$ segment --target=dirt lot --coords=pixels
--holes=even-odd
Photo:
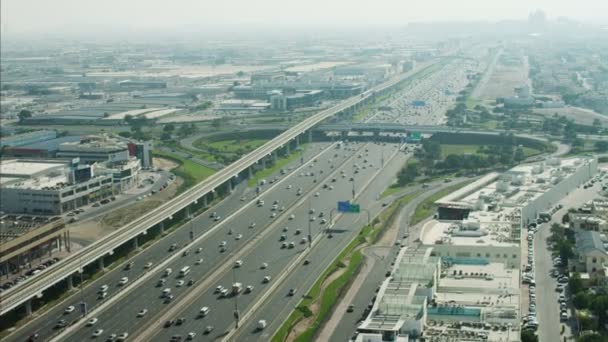
[[[493,101],[498,97],[506,97],[515,95],[514,88],[517,87],[529,84],[528,71],[524,64],[520,66],[505,66],[498,63],[495,68],[493,73],[481,92],[480,98],[485,101]]]
[[[160,158],[154,157],[153,160],[153,164],[157,166],[158,168],[169,171],[170,170],[178,166],[179,166],[179,164],[171,160]]]
[[[164,190],[156,194],[141,201],[128,204],[104,215],[99,216],[87,221],[84,221],[70,229],[71,237],[77,245],[85,246],[95,241],[111,232],[118,230],[126,224],[151,211],[173,197],[174,197],[177,189],[183,180],[179,177]],[[159,167],[164,167],[158,162]],[[157,162],[155,157],[155,164]]]

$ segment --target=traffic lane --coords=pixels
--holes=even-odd
[[[256,210],[255,211],[256,207],[252,207],[255,213],[256,212],[260,213],[263,216],[260,218],[266,218],[266,219],[270,218],[269,214],[267,217],[263,214],[264,210]],[[129,301],[125,301],[126,310],[127,310],[132,307],[131,302]],[[305,178],[303,178],[299,181],[304,182],[299,184],[302,184],[308,182],[312,183],[312,181]],[[180,268],[179,265],[174,265],[174,268],[176,272]],[[243,222],[243,226],[248,226],[250,221],[245,221],[247,222]],[[274,189],[279,189],[280,192],[282,188],[281,184]],[[290,191],[297,191],[296,189],[292,188],[287,193]],[[208,248],[203,247],[203,251],[207,250]],[[123,310],[117,310],[117,312],[123,312]],[[219,243],[219,238],[215,241]],[[194,270],[192,271],[196,273],[196,269],[192,269]],[[264,208],[266,208],[270,205],[266,205]],[[205,240],[206,243],[210,240]],[[145,321],[143,320],[138,320],[138,322],[141,321]],[[217,246],[215,246],[215,247],[217,251]],[[123,322],[119,322],[120,325]],[[249,214],[247,216],[250,218]],[[263,209],[263,208],[259,208],[259,209]],[[193,258],[193,260],[195,259],[197,258]],[[222,233],[217,232],[220,234]],[[256,227],[258,227],[257,224]],[[225,226],[224,229],[226,229]],[[152,314],[152,312],[149,313]],[[294,196],[295,198],[295,193]]]
[[[298,240],[304,237],[309,222],[307,201],[305,200],[297,210],[295,214],[296,219],[292,221],[287,220],[279,221],[274,233],[274,238],[270,235],[262,244],[253,250],[251,255],[244,259],[245,265],[235,271],[237,281],[242,282],[244,286],[251,285],[258,287],[265,275],[275,276],[298,254],[297,249],[305,250],[307,244],[300,244]],[[206,317],[206,324],[216,325],[224,322],[216,322],[212,316],[225,321],[225,317],[232,315],[233,309],[232,305],[218,306],[214,310],[210,304],[217,296],[212,288],[190,309],[190,315],[196,315],[201,306],[209,306],[216,314]],[[287,255],[279,254],[281,250],[280,234],[284,233],[281,227],[290,224],[289,231],[284,234],[294,234],[294,225],[302,230],[301,234],[288,238],[288,243],[292,240],[297,244],[294,252],[290,252],[290,249],[283,249]],[[337,200],[344,196],[336,194],[335,198],[330,198],[330,194],[340,190],[337,184],[336,189],[325,192],[323,196],[316,199],[322,206],[333,206]],[[246,307],[257,296],[249,295],[247,296],[239,296],[239,307]],[[233,281],[233,272],[227,272],[219,283],[229,288]],[[313,221],[312,227],[313,235],[318,234],[324,227]],[[350,189],[348,182],[340,182],[343,193],[348,194]],[[168,329],[165,333],[161,333],[160,336],[168,338],[177,332]],[[184,325],[179,331],[186,334],[188,329],[192,330],[193,326]],[[262,271],[259,267],[263,261],[269,263],[268,269]],[[248,260],[256,260],[258,264],[250,265]],[[267,256],[270,251],[274,256]],[[223,331],[221,328],[216,331]],[[299,236],[297,241],[295,236]]]
[[[330,239],[323,238],[310,254],[311,264],[306,266],[297,266],[303,268],[303,272],[294,271],[253,316],[249,323],[238,334],[237,340],[264,338],[279,327],[283,319],[289,315],[298,301],[290,305],[284,305],[282,294],[287,293],[290,288],[300,287],[300,296],[306,293],[329,264],[356,235],[360,228],[348,230],[338,234],[334,234],[334,238]],[[380,175],[375,178],[357,200],[365,207],[369,207],[374,215],[382,210],[382,206],[376,201],[377,195],[392,182],[396,173],[407,159],[408,155],[397,153],[395,162],[389,163]],[[362,227],[365,223],[366,217],[359,215],[355,216],[343,215],[335,226],[354,227]],[[265,319],[269,324],[264,333],[260,336],[248,334],[255,331],[255,323],[261,319]],[[277,309],[281,308],[282,312],[269,312]],[[318,265],[317,269],[310,265]],[[309,268],[313,267],[312,273]]]
[[[76,292],[65,302],[57,305],[27,325],[23,331],[19,331],[14,335],[7,337],[7,340],[21,340],[26,339],[33,333],[37,333],[42,337],[55,333],[55,326],[58,320],[64,319],[68,322],[72,321],[80,317],[78,309],[74,313],[67,315],[62,314],[67,306],[72,306],[78,307],[84,296],[84,300],[88,305],[89,311],[101,302],[98,298],[98,291],[100,286],[106,284],[110,287],[108,291],[108,299],[116,293],[114,285],[124,276],[132,278],[140,275],[147,271],[143,267],[144,263],[151,262],[156,263],[162,260],[162,256],[158,255],[155,249],[168,249],[171,243],[168,238],[173,236],[173,240],[184,241],[188,238],[188,233],[180,228],[174,231],[167,237],[159,240],[153,245],[134,256],[131,260],[135,262],[134,268],[128,272],[124,272],[122,264],[109,271],[91,283],[87,284],[83,290]],[[235,198],[228,197],[226,201],[222,201],[215,210],[229,212],[238,206],[240,202]],[[203,223],[198,217],[197,225]]]
[[[556,341],[560,339],[559,331],[556,327],[560,327],[559,314],[558,296],[555,290],[556,286],[554,279],[550,277],[549,273],[552,266],[552,261],[551,252],[548,250],[546,240],[550,233],[549,224],[542,224],[534,239],[535,278],[536,284],[536,288],[544,290],[542,291],[537,291],[537,318],[539,322],[539,341]]]

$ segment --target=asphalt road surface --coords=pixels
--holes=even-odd
[[[353,150],[349,151],[331,149],[316,157],[317,161],[310,169],[307,164],[302,171],[294,171],[292,175],[261,195],[266,202],[263,207],[241,202],[240,212],[231,218],[220,220],[224,223],[214,232],[189,246],[190,254],[184,257],[178,255],[159,270],[155,270],[153,275],[133,288],[123,297],[104,311],[95,314],[100,321],[93,326],[78,328],[67,340],[82,340],[90,338],[92,331],[96,329],[104,329],[103,338],[112,333],[128,332],[132,336],[138,336],[150,328],[159,328],[165,318],[164,313],[176,311],[176,317],[186,317],[186,322],[179,328],[171,328],[154,337],[154,341],[167,339],[178,331],[184,335],[192,330],[202,337],[203,325],[212,325],[216,328],[209,338],[226,329],[231,322],[234,299],[220,299],[213,292],[217,285],[230,286],[234,279],[255,288],[251,294],[242,294],[237,297],[239,309],[243,310],[260,294],[265,286],[261,283],[264,276],[278,274],[292,258],[305,249],[306,244],[299,241],[307,235],[308,211],[309,205],[316,209],[316,216],[322,210],[326,218],[338,199],[346,199],[351,195],[352,183],[348,180],[353,174],[353,162],[362,166],[371,162],[374,166],[359,170],[359,174],[354,175],[356,187],[374,173],[380,165],[380,149],[384,149],[387,156],[389,151],[396,149],[396,145],[381,146],[369,144],[370,153],[364,157],[364,144],[349,144]],[[182,280],[197,280],[193,286],[176,287],[178,270],[187,265],[193,270]],[[345,178],[335,174],[336,183],[327,178],[326,184],[334,186],[334,190],[322,189],[322,179],[341,166],[344,162]],[[290,227],[286,234],[289,242],[294,241],[295,248],[281,249],[278,239],[286,225]],[[175,300],[165,305],[160,297],[162,289],[171,287]],[[156,287],[157,282],[166,266],[174,269],[164,286]],[[210,306],[211,313],[200,322],[193,319],[202,306]],[[313,237],[319,234],[326,226],[320,224],[321,218],[317,217],[311,225]],[[272,219],[270,207],[275,199],[279,201],[279,207],[286,206],[283,212],[277,211],[277,217]],[[166,248],[155,248],[156,257],[160,259],[169,255],[167,250],[173,239],[169,239]],[[195,232],[200,225],[214,221],[207,215],[202,215],[193,224]],[[243,266],[232,272],[233,258],[243,259]],[[220,241],[226,241],[227,252],[219,253]],[[136,317],[138,312],[145,308],[149,311],[144,317]],[[314,172],[316,176],[299,176],[305,172]],[[268,269],[260,269],[262,262],[268,262]],[[181,298],[186,298],[188,305],[182,307]],[[195,261],[201,258],[205,261],[200,265],[195,265]],[[303,194],[299,197],[296,190],[303,187]],[[255,228],[248,228],[251,222],[256,222]],[[295,229],[300,227],[301,233],[296,236]],[[199,247],[203,248],[200,254],[194,252]],[[241,239],[235,240],[238,233],[243,235]],[[291,214],[295,215],[294,220],[288,220]],[[355,162],[348,160],[355,154]],[[319,191],[319,198],[313,195]],[[370,159],[364,164],[363,159]]]
[[[58,320],[64,319],[69,323],[79,320],[81,316],[77,309],[69,314],[64,314],[65,307],[72,306],[78,307],[79,303],[83,301],[87,304],[89,313],[99,304],[110,299],[124,287],[116,286],[122,277],[129,277],[129,283],[151,270],[143,267],[148,263],[152,263],[152,269],[167,258],[169,247],[174,243],[182,247],[190,242],[190,229],[195,233],[195,238],[222,222],[223,229],[228,230],[227,225],[221,220],[217,222],[209,218],[208,212],[216,212],[221,217],[226,217],[245,205],[246,201],[240,201],[246,184],[244,181],[234,193],[204,214],[195,218],[189,223],[177,229],[132,258],[134,265],[131,270],[125,271],[122,265],[106,273],[58,305],[34,319],[26,325],[7,337],[6,341],[24,341],[28,336],[37,333],[42,341],[59,332],[54,328]],[[303,160],[308,160],[319,152],[318,148],[327,147],[328,143],[314,144],[304,153]],[[228,257],[229,253],[213,253],[214,257],[204,264],[203,269],[208,269],[216,262],[220,262]],[[215,250],[220,240],[228,239],[225,231],[216,233],[212,239]],[[98,298],[99,287],[104,284],[108,285],[107,297],[103,300]],[[254,194],[249,194],[247,201],[251,201]],[[289,167],[296,167],[300,162],[299,160]],[[307,177],[306,181],[312,183],[312,177]],[[179,267],[173,267],[175,272],[179,271]],[[207,259],[204,254],[199,257]],[[244,236],[242,241],[248,239]],[[233,247],[229,245],[228,250]],[[209,249],[207,253],[212,254]],[[263,194],[267,189],[263,189]]]

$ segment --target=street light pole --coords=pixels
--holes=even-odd
[[[311,222],[311,217],[309,217],[308,222],[308,248],[311,249],[312,247],[312,241]],[[309,204],[309,215],[311,215],[311,200],[310,198],[308,202]]]

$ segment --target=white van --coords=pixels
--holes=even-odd
[[[210,311],[208,307],[204,306],[206,307],[202,307],[199,312],[199,316],[203,317],[207,315],[208,315],[209,311]]]
[[[165,277],[170,275],[172,273],[172,269],[171,268],[167,268],[164,272],[164,275]]]

